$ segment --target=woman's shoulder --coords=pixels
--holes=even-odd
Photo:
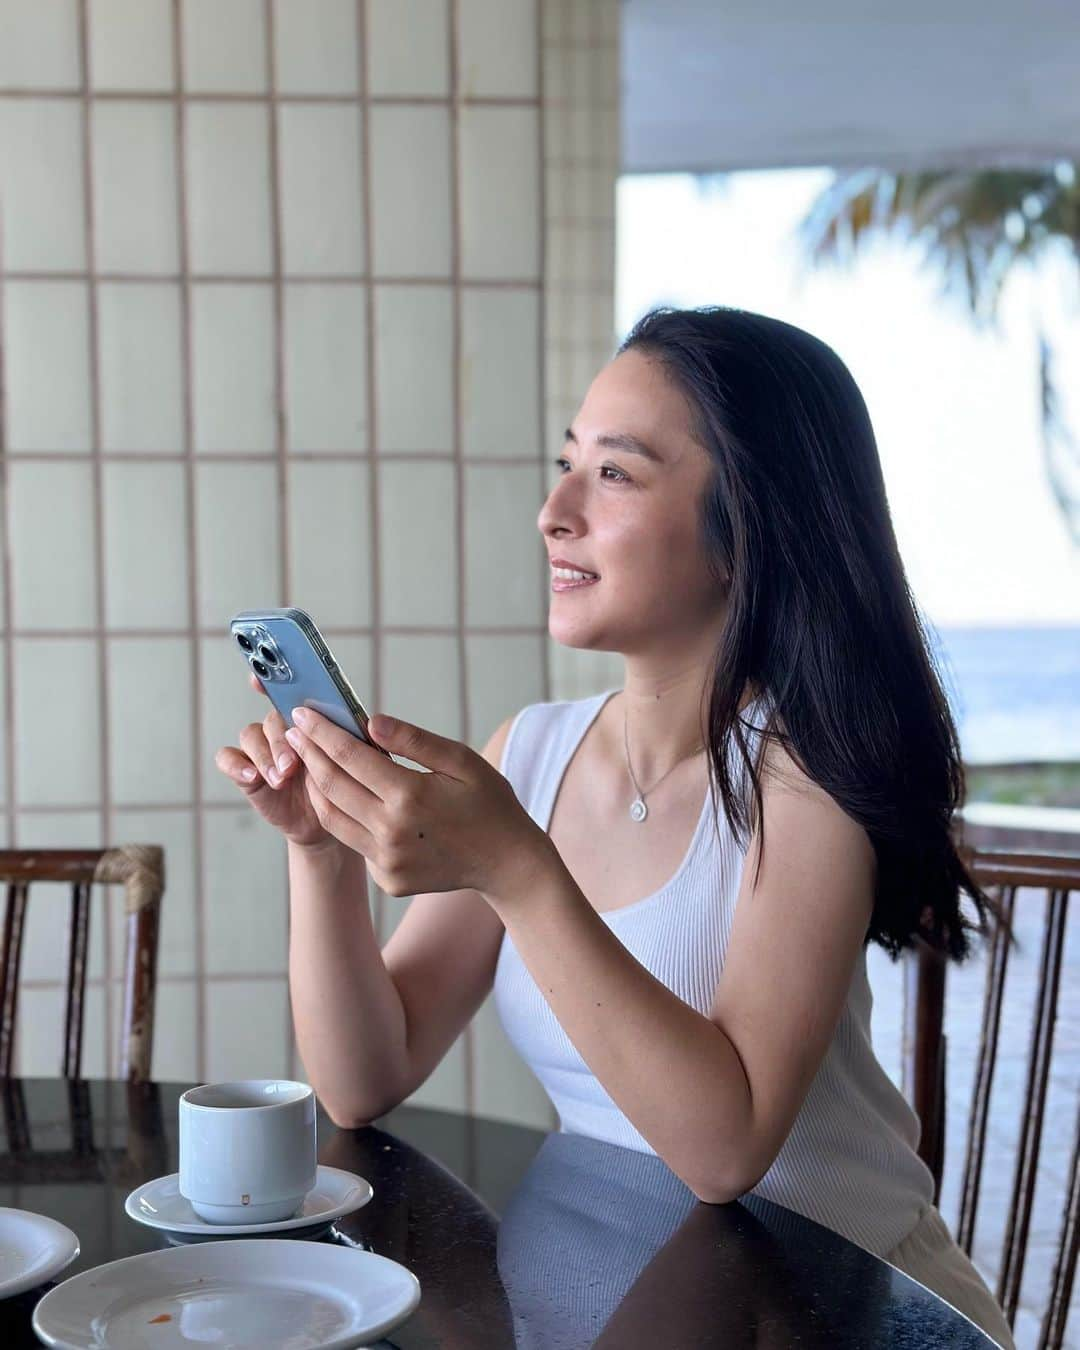
[[[527,741],[533,745],[543,741],[555,726],[572,720],[579,715],[588,715],[602,695],[594,695],[576,699],[543,700],[526,705],[504,719],[492,735],[482,754],[503,772],[502,766],[509,744]]]

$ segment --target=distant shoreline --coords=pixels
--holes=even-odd
[[[1028,779],[1030,791],[1071,794],[1076,788],[1068,772],[1055,773],[1054,767],[1080,761],[1080,625],[1038,625],[1024,626],[991,625],[929,629],[931,645],[956,724],[964,760],[981,773],[1007,772],[1013,781]]]
[[[1080,761],[980,764],[965,764],[966,800],[999,803],[1080,808]]]

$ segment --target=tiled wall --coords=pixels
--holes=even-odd
[[[299,1072],[287,1009],[285,850],[213,767],[213,752],[261,712],[224,630],[232,611],[257,604],[297,603],[313,612],[367,703],[480,747],[507,714],[554,693],[546,634],[546,572],[536,518],[548,478],[543,409],[573,402],[610,350],[617,0],[581,5],[500,0],[0,0],[0,449],[3,463],[2,826],[14,846],[161,842],[168,860],[153,1071],[177,1079]],[[545,1122],[547,1101],[506,1045],[488,1004],[417,1097],[420,1101]],[[26,1074],[58,1071],[65,896],[34,892],[24,962],[17,1066]],[[93,928],[85,1072],[113,1068],[123,953],[119,898]],[[385,939],[405,904],[372,888],[372,904]],[[545,116],[541,88],[572,70],[574,85]],[[604,100],[602,134],[588,107],[598,89]]]
[[[615,183],[620,156],[619,75],[620,67],[619,0],[547,0],[543,7],[543,40],[546,233],[544,290],[546,343],[544,420],[549,463],[562,446],[564,433],[593,377],[615,349],[614,298],[616,268]],[[580,698],[621,683],[623,660],[617,653],[575,651],[551,643],[549,655],[554,698]]]

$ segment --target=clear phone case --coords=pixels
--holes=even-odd
[[[310,707],[346,731],[361,738],[389,757],[388,752],[373,743],[367,733],[368,715],[311,617],[299,608],[283,608],[240,612],[229,623],[235,645],[249,667],[259,678],[267,695],[288,726],[292,725],[292,709],[298,706]]]

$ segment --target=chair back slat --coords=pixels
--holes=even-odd
[[[78,882],[73,885],[65,1018],[65,1040],[63,1074],[65,1078],[76,1079],[80,1077],[88,948],[90,888],[88,883]]]
[[[1011,1327],[1018,1304],[1034,1195],[1049,1075],[1067,916],[1067,891],[1056,888],[1048,892],[1047,919],[1040,966],[1040,978],[1033,1021],[1031,1049],[1021,1123],[1021,1135],[1006,1233],[1004,1255],[998,1285],[998,1297]]]
[[[156,960],[159,937],[160,912],[159,905],[143,905],[128,912],[127,924],[126,963],[124,990],[124,1012],[121,1051],[121,1077],[129,1080],[149,1077],[156,987]]]
[[[1063,1345],[1066,1324],[1080,1247],[1080,1112],[1078,1112],[1063,1225],[1061,1248],[1055,1266],[1050,1293],[1038,1343],[1038,1350],[1045,1350]]]
[[[904,1088],[912,1102],[922,1124],[918,1153],[935,1177],[934,1202],[937,1202],[943,1163],[944,1135],[944,1102],[945,1038],[943,1029],[945,961],[942,955],[920,941],[914,959],[906,965],[905,1016],[903,1066]]]
[[[15,1042],[18,980],[21,958],[27,898],[27,882],[11,881],[7,888],[2,951],[0,955],[0,1076],[10,1077]]]
[[[968,1122],[957,1241],[971,1254],[986,1147],[989,1107],[1002,1019],[1011,930],[1025,891],[1040,890],[1047,896],[1047,912],[1022,1107],[1023,1114],[996,1294],[1011,1327],[1014,1322],[1021,1290],[1043,1132],[1070,896],[1080,890],[1080,855],[979,851],[961,842],[961,854],[978,884],[987,891],[998,888],[1005,925],[993,923],[974,1090]],[[934,1174],[936,1200],[941,1182],[946,1093],[942,1067],[945,1057],[943,960],[917,943],[907,958],[904,1089],[924,1125],[918,1152]],[[1078,1120],[1050,1298],[1043,1321],[1039,1350],[1060,1350],[1064,1343],[1080,1238],[1080,1126]]]
[[[958,1244],[970,1257],[972,1247],[981,1180],[991,1093],[996,1062],[1009,944],[1005,927],[995,924],[989,958],[972,1109],[970,1118],[961,1193],[961,1204],[957,1235]],[[1016,886],[998,886],[998,899],[1007,923],[1012,925],[1016,898]]]
[[[0,882],[9,882],[0,965],[0,1079],[10,1079],[14,1054],[19,966],[29,885],[33,881],[65,882],[73,886],[67,970],[62,1073],[73,1084],[80,1078],[89,938],[89,907],[93,884],[122,884],[126,890],[127,934],[124,1001],[125,1017],[121,1045],[121,1075],[130,1082],[145,1082],[150,1076],[160,905],[164,884],[164,857],[160,846],[132,845],[108,849],[32,850],[0,850]]]

